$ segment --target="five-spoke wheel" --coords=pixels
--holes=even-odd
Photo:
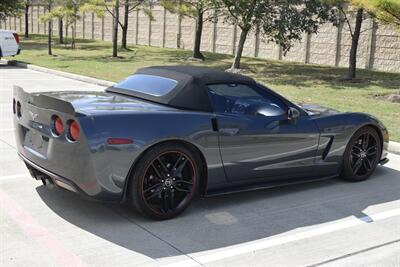
[[[165,144],[154,148],[147,152],[138,165],[134,174],[131,189],[134,204],[140,212],[153,218],[162,219],[168,219],[177,215],[185,209],[190,203],[197,188],[198,178],[198,156],[189,149],[180,145]]]
[[[381,143],[379,137],[375,129],[368,127],[366,127],[359,130],[354,134],[349,143],[344,156],[343,178],[352,181],[361,181],[367,179],[372,173],[375,169],[379,161],[381,150]]]

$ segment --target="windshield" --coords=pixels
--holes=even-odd
[[[177,86],[177,81],[168,78],[157,76],[141,74],[137,74],[130,76],[126,79],[113,86],[115,88],[133,91],[150,95],[155,96],[163,96],[167,94],[173,90]]]

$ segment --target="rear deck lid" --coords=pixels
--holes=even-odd
[[[60,100],[71,104],[76,113],[91,114],[109,112],[138,112],[161,111],[172,111],[177,109],[166,106],[131,97],[126,96],[115,93],[91,91],[65,91],[61,92],[50,92],[40,93],[40,95],[51,98]]]

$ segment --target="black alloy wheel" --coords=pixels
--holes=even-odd
[[[196,191],[198,182],[198,157],[193,152],[182,146],[170,146],[165,146],[157,147],[148,152],[139,165],[135,184],[137,188],[132,188],[133,193],[133,201],[137,209],[142,213],[152,218],[161,219],[168,219],[174,217],[183,211],[190,203]]]
[[[354,174],[359,176],[364,175],[372,170],[377,159],[378,152],[377,149],[377,141],[370,133],[366,132],[359,137],[357,141],[353,145],[351,151],[351,166]]]
[[[372,129],[374,128],[367,127],[359,130],[354,134],[350,141],[345,153],[344,159],[344,163],[343,178],[352,181],[361,181],[367,179],[373,172],[378,164],[381,153],[381,142],[376,130]]]

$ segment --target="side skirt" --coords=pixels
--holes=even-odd
[[[254,191],[257,190],[266,189],[291,185],[302,184],[330,179],[338,177],[338,175],[332,175],[330,176],[314,178],[306,178],[300,179],[286,180],[282,182],[266,183],[262,183],[250,185],[235,185],[229,186],[229,185],[224,188],[216,189],[208,191],[204,197],[210,197],[230,194],[242,192]]]

